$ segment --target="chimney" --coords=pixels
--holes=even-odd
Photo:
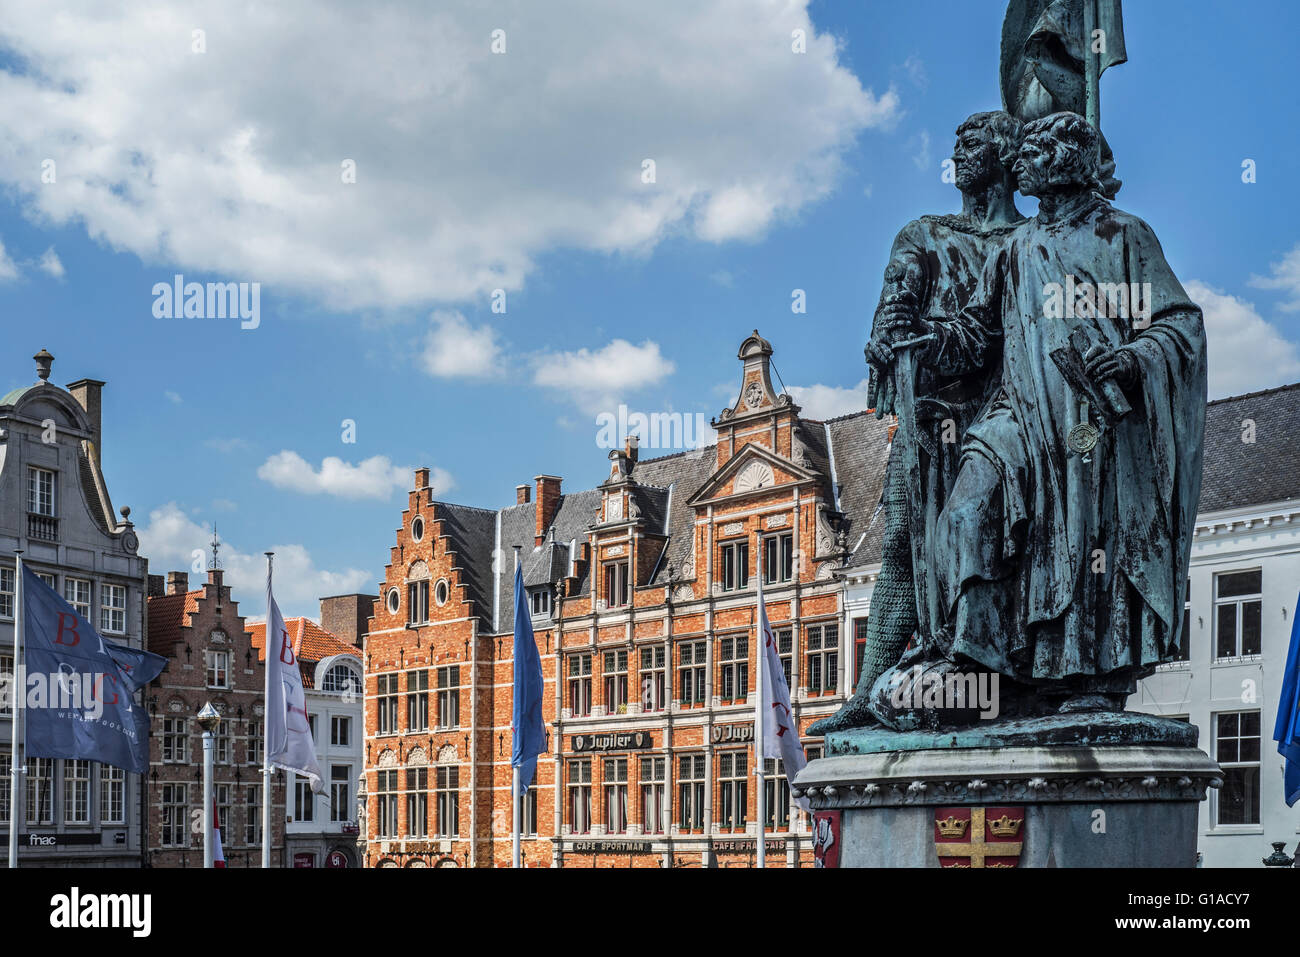
[[[372,614],[374,602],[378,600],[378,596],[356,593],[344,595],[327,597],[320,599],[320,623],[322,628],[336,637],[357,647],[362,647],[368,619]]]
[[[101,399],[104,382],[91,379],[81,379],[68,385],[67,389],[84,409],[89,420],[94,461],[102,467],[101,448],[102,437],[101,424]]]
[[[165,580],[163,575],[149,574],[148,578],[147,593],[148,597],[160,597],[165,595]]]
[[[536,486],[536,516],[535,545],[540,547],[543,543],[546,530],[551,523],[557,510],[561,496],[561,477],[538,474],[535,478]]]
[[[166,594],[171,595],[184,594],[188,592],[188,573],[181,571],[172,571],[167,574],[166,581]]]
[[[638,461],[638,457],[639,437],[634,434],[629,434],[626,439],[625,448],[625,454],[628,464],[628,472],[630,473]]]
[[[415,470],[415,486],[416,490],[423,490],[429,486],[430,470],[427,466]]]
[[[526,484],[521,484],[516,487],[517,499],[516,504],[520,505],[529,503],[531,499],[531,487]]]

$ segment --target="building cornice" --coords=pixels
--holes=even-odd
[[[1300,534],[1300,500],[1290,500],[1283,502],[1249,506],[1206,513],[1197,516],[1194,532],[1194,538],[1220,537],[1252,532],[1257,533],[1266,529],[1279,530],[1289,527]]]

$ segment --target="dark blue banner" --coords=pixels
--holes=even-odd
[[[13,690],[25,712],[25,749],[28,757],[90,759],[137,773],[146,773],[149,762],[147,711],[131,699],[134,693],[158,675],[166,664],[166,659],[150,652],[105,641],[87,621],[25,565],[23,570],[24,660]]]

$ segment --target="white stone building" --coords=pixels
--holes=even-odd
[[[102,469],[101,381],[84,378],[61,389],[49,381],[53,357],[43,350],[36,355],[38,383],[10,391],[0,399],[0,672],[12,675],[16,604],[16,550],[23,549],[25,563],[110,639],[136,648],[145,646],[144,607],[148,576],[147,561],[136,553],[138,541],[125,507],[115,516]],[[138,867],[142,861],[141,839],[142,803],[139,776],[89,760],[29,758],[25,761],[22,819],[19,823],[19,866]],[[10,799],[11,711],[0,711],[0,838],[7,843],[13,803]]]

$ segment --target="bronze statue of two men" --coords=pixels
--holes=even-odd
[[[1199,494],[1206,394],[1206,350],[1202,316],[1173,273],[1150,226],[1109,202],[1097,131],[1077,112],[1055,112],[1024,124],[1007,112],[972,115],[958,130],[953,172],[964,202],[961,214],[923,217],[902,228],[893,246],[867,350],[876,415],[898,414],[884,489],[885,541],[856,693],[838,714],[812,726],[815,734],[877,724],[898,730],[958,727],[991,716],[987,705],[960,696],[980,678],[994,677],[994,713],[1007,718],[1121,709],[1139,680],[1176,654],[1183,620],[1184,585]],[[1039,201],[1038,215],[1026,220],[1013,203],[1016,190]]]

